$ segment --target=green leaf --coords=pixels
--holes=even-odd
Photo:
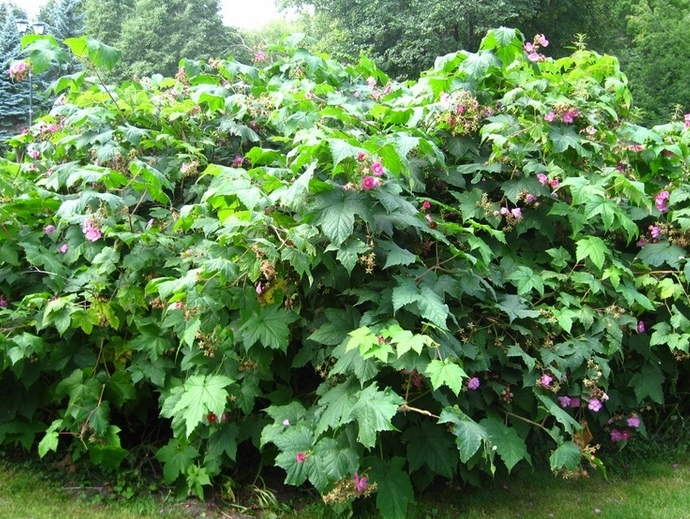
[[[508,275],[507,279],[515,282],[515,286],[517,287],[519,295],[526,295],[530,294],[532,290],[536,289],[538,293],[542,296],[544,295],[544,284],[542,278],[534,272],[531,268],[524,266],[520,266]]]
[[[460,455],[460,459],[462,463],[467,463],[476,453],[480,448],[483,443],[488,443],[489,437],[486,430],[480,425],[473,421],[470,417],[466,415],[456,406],[452,408],[445,408],[442,412],[439,419],[439,423],[449,423],[453,424],[452,431],[456,438],[456,445]]]
[[[580,144],[585,141],[570,127],[559,125],[552,125],[549,129],[549,136],[553,143],[553,152],[558,153],[562,153],[569,149],[574,149],[580,156],[587,157],[591,154]]]
[[[199,455],[198,450],[193,446],[180,443],[176,438],[172,438],[167,445],[159,449],[156,453],[155,457],[164,464],[163,470],[164,480],[168,484],[174,483],[181,474],[185,474]]]
[[[582,455],[579,447],[573,442],[565,442],[559,446],[555,451],[553,451],[550,457],[550,466],[552,470],[559,470],[565,467],[568,470],[573,471],[577,469],[581,460]]]
[[[563,409],[555,402],[550,397],[539,393],[535,393],[536,397],[539,399],[546,409],[557,421],[563,425],[566,431],[570,434],[572,434],[576,431],[580,431],[582,427],[570,414]]]
[[[352,410],[357,401],[357,394],[359,390],[359,385],[355,377],[350,376],[344,383],[335,386],[325,391],[319,399],[316,411],[316,426],[314,430],[314,434],[319,436],[330,428],[335,430],[341,426],[353,421]]]
[[[375,382],[357,394],[357,401],[352,409],[351,414],[358,424],[358,434],[357,439],[365,448],[373,448],[376,443],[376,432],[396,429],[390,421],[397,412],[399,406],[404,403],[404,399],[398,395],[391,389],[387,388],[383,391],[379,391]]]
[[[292,311],[282,308],[282,304],[275,304],[261,307],[258,313],[253,314],[240,328],[238,331],[242,336],[244,343],[245,349],[249,350],[254,344],[259,343],[265,347],[286,352],[289,343],[290,333],[289,326],[300,318]]]
[[[639,372],[634,374],[629,382],[628,387],[633,387],[637,400],[638,404],[643,403],[646,398],[650,398],[654,403],[663,404],[664,400],[664,395],[662,386],[665,379],[662,371],[659,366],[651,364],[644,364]]]
[[[435,325],[442,330],[448,330],[446,322],[450,312],[448,305],[444,303],[444,299],[435,292],[429,286],[422,286],[421,289],[418,304],[422,317]]]
[[[588,259],[599,269],[601,269],[607,256],[611,254],[609,249],[605,242],[600,238],[595,236],[589,236],[591,237],[582,238],[577,241],[576,250],[576,258],[578,262]]]
[[[103,66],[111,70],[118,64],[121,58],[121,51],[115,48],[102,43],[88,36],[84,36],[77,38],[67,38],[64,42],[76,56],[84,59],[88,59],[94,67],[99,67]]]
[[[407,445],[407,457],[410,471],[415,471],[425,465],[434,473],[450,479],[454,474],[457,464],[457,458],[453,452],[453,443],[446,432],[440,426],[424,420],[419,426],[408,428],[402,436]]]
[[[502,297],[499,303],[496,306],[507,314],[511,323],[512,323],[514,319],[531,318],[539,317],[539,311],[529,309],[525,303],[525,299],[517,295],[509,294]]]
[[[376,503],[379,511],[384,519],[406,519],[408,505],[414,501],[414,491],[408,475],[403,469],[405,458],[395,457],[388,462],[384,462],[374,458],[368,458],[364,461],[372,464],[372,468],[370,474],[371,480],[377,484],[377,496]]]
[[[653,267],[659,267],[666,264],[675,269],[679,269],[681,265],[681,261],[685,258],[686,254],[685,250],[679,246],[665,241],[656,243],[645,244],[638,254],[637,259],[647,265]]]
[[[39,457],[42,458],[50,451],[57,452],[59,440],[59,430],[62,426],[62,419],[57,419],[52,423],[39,443],[38,448]]]
[[[213,413],[219,418],[225,410],[229,394],[226,389],[233,381],[228,377],[221,375],[191,375],[183,385],[183,393],[172,410],[170,417],[177,416],[185,423],[188,438],[197,426],[207,417],[208,413]]]
[[[516,430],[507,426],[500,420],[493,418],[486,418],[479,423],[485,428],[490,438],[491,443],[495,446],[498,454],[505,464],[509,472],[519,462],[524,459],[531,463],[531,458],[527,450],[525,442],[518,434]]]
[[[409,304],[415,303],[421,300],[421,296],[420,291],[413,279],[396,276],[396,281],[400,284],[393,288],[392,296],[393,310],[395,313],[401,308]]]
[[[362,148],[352,145],[346,141],[341,139],[329,139],[328,141],[333,160],[333,167],[335,168],[339,163],[348,158],[354,157],[358,154],[367,151]]]
[[[457,396],[462,389],[463,381],[468,377],[464,370],[459,365],[447,358],[442,361],[437,359],[432,360],[428,365],[426,369],[425,374],[429,376],[433,389],[437,390],[442,386],[448,386]]]
[[[383,266],[384,270],[394,266],[401,265],[406,266],[416,262],[418,257],[414,254],[406,249],[401,248],[394,242],[385,241],[378,245],[387,252],[385,265]]]
[[[396,347],[397,356],[400,357],[409,351],[412,350],[421,355],[424,346],[435,347],[435,342],[431,337],[421,334],[414,334],[408,330],[403,329],[397,324],[391,326],[387,329],[382,331],[382,335],[389,338],[391,343]]]

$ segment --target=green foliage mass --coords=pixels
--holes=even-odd
[[[283,469],[290,485],[310,484],[339,508],[372,493],[384,518],[402,518],[415,493],[440,477],[477,481],[479,476],[548,458],[553,470],[572,472],[597,461],[592,445],[619,433],[644,434],[644,406],[659,404],[679,389],[690,344],[688,295],[690,220],[688,166],[690,133],[680,121],[649,129],[627,122],[632,99],[616,59],[582,50],[557,60],[527,56],[520,32],[504,28],[489,32],[476,53],[458,52],[442,56],[417,82],[395,83],[364,56],[357,65],[344,65],[301,47],[299,39],[269,49],[260,67],[229,60],[185,61],[175,78],[156,77],[106,88],[88,69],[55,84],[62,97],[50,114],[11,143],[13,154],[0,161],[0,256],[1,442],[15,442],[44,454],[63,449],[103,467],[118,467],[151,431],[162,431],[153,446],[167,482],[198,496],[221,472],[236,469],[257,452]],[[88,37],[66,41],[72,53],[91,66],[114,67],[120,53]],[[27,49],[37,70],[68,58],[52,39],[33,39]]]

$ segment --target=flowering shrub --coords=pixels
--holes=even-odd
[[[547,456],[554,471],[578,471],[581,464],[597,463],[594,442],[644,432],[642,409],[661,402],[674,386],[689,348],[688,261],[690,214],[687,158],[690,133],[681,120],[650,130],[628,122],[630,95],[615,58],[580,50],[563,59],[531,61],[516,30],[490,31],[477,54],[461,52],[442,57],[418,82],[393,83],[367,59],[349,67],[298,47],[267,47],[259,68],[230,61],[185,62],[175,78],[154,78],[112,86],[91,83],[89,70],[57,81],[61,102],[29,132],[11,140],[12,154],[0,162],[1,197],[0,346],[3,352],[0,441],[38,447],[40,456],[64,449],[104,467],[118,468],[141,438],[166,431],[155,447],[165,481],[198,496],[222,471],[250,458],[254,449],[283,469],[290,485],[312,484],[329,502],[345,508],[355,499],[373,494],[384,517],[403,518],[414,493],[441,477],[470,479]],[[67,40],[72,52],[94,66],[112,66],[118,53],[91,39]],[[27,47],[35,67],[60,58],[60,49],[38,42]]]

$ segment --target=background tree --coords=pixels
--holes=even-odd
[[[85,31],[85,21],[86,17],[82,0],[51,0],[41,11],[39,18],[48,25],[47,32],[51,34],[59,41],[63,41],[68,38],[81,36]]]
[[[673,115],[678,106],[686,111],[690,108],[690,71],[683,65],[690,60],[690,41],[687,36],[687,27],[690,20],[690,3],[686,0],[647,0],[642,2],[636,2],[631,6],[627,27],[630,45],[625,49],[621,49],[620,57],[624,70],[628,75],[635,105],[641,109],[643,121],[649,124],[657,124],[667,120]]]
[[[102,42],[112,46],[117,46],[121,35],[124,21],[134,14],[136,0],[84,0],[86,33],[90,36]]]
[[[122,26],[119,46],[123,53],[123,60],[126,76],[145,76],[157,73],[171,76],[175,74],[181,58],[206,59],[212,56],[226,56],[231,47],[238,43],[238,38],[233,36],[234,30],[224,26],[221,18],[218,0],[138,0],[131,15]]]
[[[5,140],[17,132],[28,120],[29,86],[24,82],[16,82],[9,77],[8,71],[12,62],[21,58],[20,35],[17,30],[15,12],[24,18],[27,14],[17,9],[15,5],[8,3],[0,4],[0,18],[2,22],[0,26],[0,142]]]

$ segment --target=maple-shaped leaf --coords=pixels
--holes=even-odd
[[[480,422],[480,425],[485,428],[490,438],[491,442],[496,449],[498,454],[505,464],[509,472],[520,461],[525,459],[531,464],[531,458],[527,450],[524,439],[519,436],[516,430],[507,426],[501,420],[494,418],[486,418]]]
[[[600,238],[596,236],[588,236],[577,241],[576,250],[576,258],[578,262],[588,259],[599,269],[601,269],[604,263],[606,256],[610,256],[610,250],[604,241]]]
[[[175,482],[179,475],[185,473],[199,455],[198,450],[192,446],[179,443],[177,439],[174,438],[169,441],[167,445],[159,449],[156,453],[155,458],[164,463],[163,469],[164,481],[168,484]]]
[[[228,394],[226,387],[233,383],[232,379],[222,375],[193,375],[185,382],[179,399],[172,410],[172,416],[179,415],[186,426],[187,437],[189,437],[198,424],[202,422],[210,412],[220,417],[225,410]]]
[[[352,414],[352,410],[357,400],[357,394],[359,390],[359,384],[355,376],[351,376],[343,383],[335,386],[325,391],[320,398],[317,411],[317,422],[315,430],[315,435],[320,435],[329,428],[335,429],[353,420]]]
[[[664,396],[662,385],[665,379],[661,370],[658,366],[650,364],[645,364],[638,373],[634,374],[630,381],[629,386],[634,388],[635,395],[639,404],[648,397],[653,401],[659,404],[663,404]]]
[[[423,421],[419,426],[410,428],[404,433],[403,438],[407,445],[407,455],[410,471],[417,470],[426,464],[433,473],[452,479],[457,464],[457,457],[454,453],[454,446],[451,438],[443,428],[428,421]]]
[[[539,311],[529,309],[525,303],[525,299],[518,295],[508,294],[503,297],[499,303],[497,303],[497,307],[507,313],[510,322],[512,323],[515,318],[535,318],[540,316]]]
[[[376,432],[394,429],[391,420],[397,412],[399,406],[404,403],[404,399],[388,388],[383,391],[379,391],[376,382],[357,394],[357,401],[350,414],[358,423],[358,441],[364,446],[368,448],[374,447],[376,440]]]
[[[554,451],[552,453],[550,457],[550,465],[552,470],[559,470],[565,467],[567,469],[572,471],[576,469],[581,461],[582,455],[579,447],[573,442],[565,442]]]
[[[414,502],[414,491],[408,474],[403,468],[406,459],[399,457],[395,457],[388,462],[382,461],[374,457],[364,459],[364,464],[372,467],[370,473],[371,480],[377,484],[377,494],[376,505],[384,519],[406,519],[408,504]]]
[[[426,369],[425,374],[429,376],[433,389],[436,390],[443,386],[447,386],[457,395],[460,393],[464,379],[468,378],[467,374],[460,366],[446,357],[443,361],[436,359],[432,360],[428,365]]]
[[[484,442],[489,442],[489,437],[487,432],[482,426],[475,422],[461,411],[457,405],[451,408],[445,408],[442,412],[439,419],[439,423],[453,423],[452,431],[456,438],[456,445],[460,455],[460,459],[462,463],[467,463],[475,454]]]
[[[242,336],[245,347],[248,351],[257,342],[266,347],[279,350],[286,352],[290,335],[289,325],[299,319],[299,316],[292,311],[282,308],[280,303],[261,307],[258,312],[253,315],[240,327],[239,332]]]

